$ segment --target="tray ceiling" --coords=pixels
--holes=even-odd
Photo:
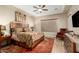
[[[35,5],[14,5],[15,7],[23,10],[26,12],[27,12],[32,15],[35,16],[39,16],[50,15],[54,14],[63,13],[64,9],[65,6],[63,5],[46,5],[46,7],[44,7],[48,9],[48,11],[43,11],[42,13],[34,12],[35,11],[32,11],[36,9],[32,7],[35,6]],[[38,5],[36,5],[36,6],[37,6]]]

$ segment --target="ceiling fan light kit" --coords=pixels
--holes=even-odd
[[[46,7],[46,5],[36,5],[38,6],[33,6],[34,9],[36,9],[32,12],[37,12],[42,13],[44,11],[48,11],[48,9],[44,7]]]

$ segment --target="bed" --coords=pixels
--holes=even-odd
[[[42,33],[31,31],[30,30],[29,26],[26,24],[24,24],[20,22],[14,22],[10,25],[14,25],[16,26],[11,26],[12,29],[13,27],[14,32],[11,32],[13,41],[15,44],[25,48],[33,48],[42,41],[44,40],[44,36],[43,33]]]
[[[42,41],[44,40],[44,36],[43,33],[33,32],[20,32],[16,34],[11,35],[13,36],[12,37],[15,42],[15,44],[25,48],[31,48],[31,49],[35,47],[37,45]]]

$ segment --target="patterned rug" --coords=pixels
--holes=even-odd
[[[51,53],[53,47],[54,39],[48,38],[45,39],[45,40],[40,43],[34,48],[31,50],[27,49],[14,45],[10,45],[6,47],[0,49],[0,52],[3,53]]]

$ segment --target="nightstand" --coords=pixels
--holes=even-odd
[[[1,48],[10,44],[11,44],[11,38],[9,36],[5,36],[4,38],[4,36],[0,36],[0,48]]]

